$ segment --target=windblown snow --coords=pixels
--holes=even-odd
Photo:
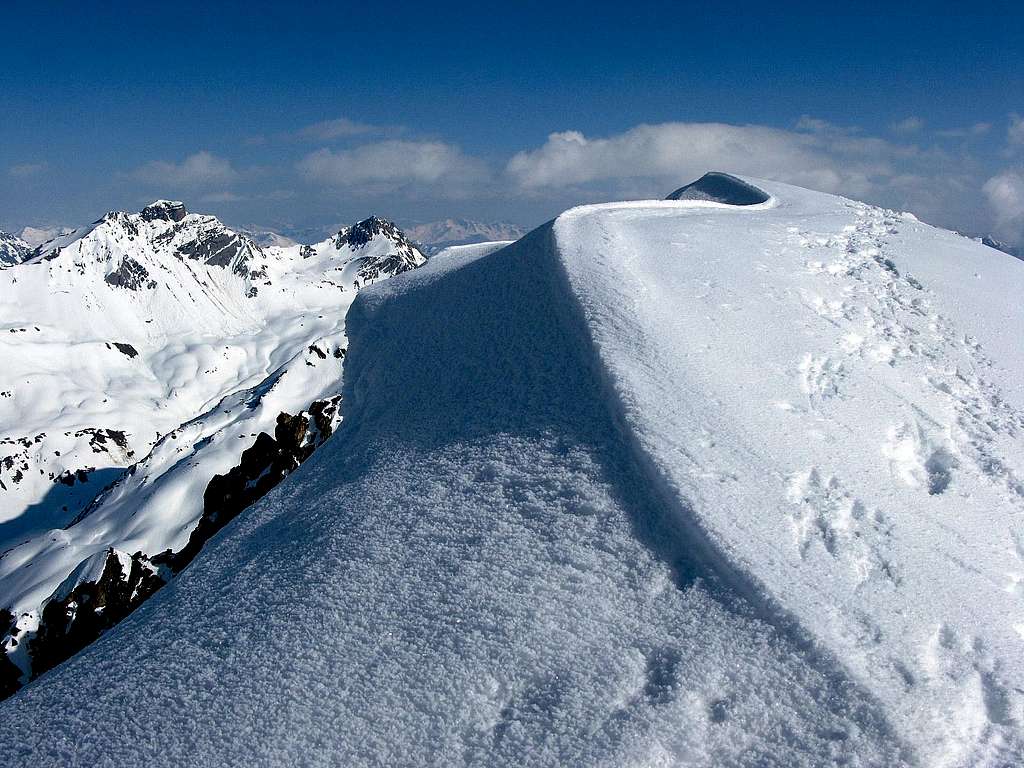
[[[0,744],[16,761],[73,765],[345,764],[1006,766],[1024,762],[1024,386],[1020,379],[1024,264],[912,217],[780,184],[747,180],[770,197],[745,206],[693,199],[620,203],[575,208],[508,247],[451,249],[415,271],[360,292],[348,315],[342,427],[310,460],[215,539],[183,575],[88,649],[2,704]]]

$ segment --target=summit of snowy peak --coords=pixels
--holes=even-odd
[[[399,244],[408,245],[408,241],[403,232],[392,221],[376,216],[371,216],[339,231],[335,236],[336,247],[340,249],[347,244],[355,248],[364,246],[377,236],[382,236],[392,240]]]
[[[697,180],[678,189],[667,196],[666,200],[700,200],[740,206],[756,205],[766,202],[771,198],[765,191],[733,175],[716,171],[710,171]]]
[[[270,249],[271,253],[298,255],[304,261],[313,259],[310,264],[320,264],[320,268],[332,275],[341,272],[337,276],[343,284],[359,287],[374,282],[382,277],[392,276],[412,269],[424,263],[426,259],[422,253],[392,221],[376,216],[371,216],[352,225],[341,229],[327,240],[311,245],[296,246],[292,248]]]
[[[152,221],[161,220],[165,221],[178,222],[184,219],[187,214],[186,206],[181,201],[160,200],[156,200],[143,208],[140,214],[144,221]]]
[[[151,274],[173,268],[173,262],[201,263],[209,266],[225,268],[243,278],[263,267],[251,267],[251,262],[264,259],[262,249],[248,237],[229,228],[213,215],[188,214],[182,202],[159,200],[143,208],[141,212],[111,211],[90,225],[47,241],[26,256],[25,260],[33,263],[59,261],[65,269],[81,272],[89,263],[106,265],[106,283],[135,289],[152,285]],[[125,270],[132,273],[131,279],[121,279]],[[192,274],[179,276],[187,280],[196,278]]]

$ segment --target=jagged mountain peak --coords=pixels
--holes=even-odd
[[[249,276],[251,262],[264,256],[261,248],[248,236],[234,231],[213,215],[188,213],[182,202],[157,199],[137,213],[117,210],[109,212],[91,224],[45,242],[29,253],[23,260],[33,262],[60,260],[66,269],[84,270],[86,264],[102,264],[107,284],[136,290],[157,285],[149,276],[151,272],[172,268],[175,262],[200,263],[208,266],[226,268],[241,277]]]
[[[143,208],[140,214],[143,220],[148,221],[160,220],[177,222],[183,220],[187,214],[187,209],[181,201],[157,200]]]
[[[311,259],[332,279],[336,279],[343,285],[359,288],[384,277],[392,276],[419,266],[427,259],[395,223],[385,218],[373,215],[354,224],[340,229],[336,234],[318,243],[287,248],[268,248],[268,253],[288,258],[297,256],[304,261]]]
[[[27,243],[18,237],[0,229],[0,269],[21,262],[31,250]]]
[[[408,245],[408,241],[404,233],[391,221],[374,215],[373,215],[339,231],[334,237],[337,249],[347,245],[357,248],[364,246],[376,236],[383,236],[402,244]]]

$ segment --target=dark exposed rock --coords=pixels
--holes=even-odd
[[[680,188],[667,196],[666,200],[702,200],[740,206],[760,204],[769,200],[769,195],[762,190],[730,174],[712,171],[707,173],[698,180]]]
[[[131,344],[118,342],[113,342],[114,346],[121,352],[130,358],[138,357],[138,352]]]
[[[22,674],[20,669],[9,659],[6,653],[0,653],[0,700],[9,697],[21,687],[20,679]],[[15,619],[12,613],[7,609],[0,609],[0,636],[8,637],[10,642],[15,629]]]
[[[155,287],[155,282],[148,281],[149,273],[144,266],[130,256],[125,256],[118,268],[107,274],[104,279],[108,284],[133,290],[138,290],[143,287],[151,288]]]
[[[176,201],[171,201],[161,200],[153,203],[143,208],[140,215],[144,221],[155,221],[160,220],[174,222],[182,221],[188,213],[183,203]]]
[[[239,235],[225,230],[206,238],[194,240],[180,245],[177,252],[184,257],[214,266],[230,267],[234,266],[237,270],[239,265],[236,260],[243,252],[245,243]],[[240,274],[247,275],[248,269],[243,264]]]
[[[379,256],[369,256],[360,258],[357,263],[358,283],[364,285],[374,281],[383,276],[392,276],[416,268],[423,260],[422,255],[394,223],[378,217],[372,216],[338,233],[333,238],[335,246],[339,250],[347,245],[357,250],[365,246],[376,236],[383,236],[394,244],[392,252]]]
[[[94,453],[109,453],[110,449],[107,443],[114,443],[129,459],[135,453],[130,449],[125,431],[111,429],[88,427],[73,432],[75,437],[89,436],[89,445]]]
[[[95,466],[76,470],[66,470],[54,478],[54,482],[63,484],[69,486],[73,486],[77,483],[87,483],[89,480],[89,474],[95,471]]]
[[[371,241],[376,235],[383,235],[400,243],[407,243],[404,234],[391,222],[376,216],[372,216],[339,232],[335,237],[336,245],[339,249],[345,245],[350,245],[355,248],[362,247]]]
[[[166,551],[149,558],[140,551],[131,556],[127,574],[118,553],[111,549],[107,551],[99,578],[61,586],[44,606],[37,631],[27,640],[32,680],[69,658],[127,616],[191,562],[209,539],[245,509],[261,498],[303,462],[332,434],[340,401],[340,395],[311,403],[309,410],[297,415],[279,413],[273,437],[263,431],[241,456],[239,464],[224,475],[215,475],[205,490],[203,513],[186,546],[178,552]],[[7,653],[0,652],[0,700],[13,694],[21,685],[22,672],[8,657]],[[14,647],[20,640],[14,637],[14,622],[10,610],[0,610],[0,636],[7,647]],[[112,434],[123,438],[123,433],[88,429],[89,434],[101,434],[104,441]],[[88,479],[68,472],[70,483]],[[74,520],[71,526],[88,515],[88,508]]]
[[[359,260],[357,272],[363,284],[367,284],[376,280],[382,276],[393,276],[413,269],[418,265],[409,255],[402,253],[394,253],[381,257],[368,257]]]
[[[125,574],[121,560],[112,549],[107,551],[101,576],[95,581],[85,581],[74,586],[67,595],[59,598],[60,591],[44,606],[38,629],[29,642],[33,679],[70,657],[99,637],[102,633],[119,622],[167,582],[140,552],[131,557],[129,571]]]
[[[265,495],[303,462],[331,435],[333,422],[341,396],[313,402],[307,414],[292,415],[285,413],[279,414],[273,437],[263,431],[258,435],[253,445],[243,452],[239,464],[224,475],[215,475],[204,492],[204,511],[185,548],[176,553],[162,553],[153,558],[153,563],[166,564],[175,572],[180,571],[196,556],[207,540],[246,508]]]

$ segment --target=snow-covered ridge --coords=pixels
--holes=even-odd
[[[0,738],[19,759],[172,765],[182,753],[205,763],[366,763],[820,765],[1003,766],[1024,758],[1020,612],[1024,387],[1019,383],[1022,264],[905,215],[779,184],[749,180],[772,198],[752,207],[683,199],[576,208],[508,247],[453,250],[421,269],[362,292],[349,313],[343,423],[338,434],[284,483],[218,536],[181,578],[90,649],[5,703]]]

